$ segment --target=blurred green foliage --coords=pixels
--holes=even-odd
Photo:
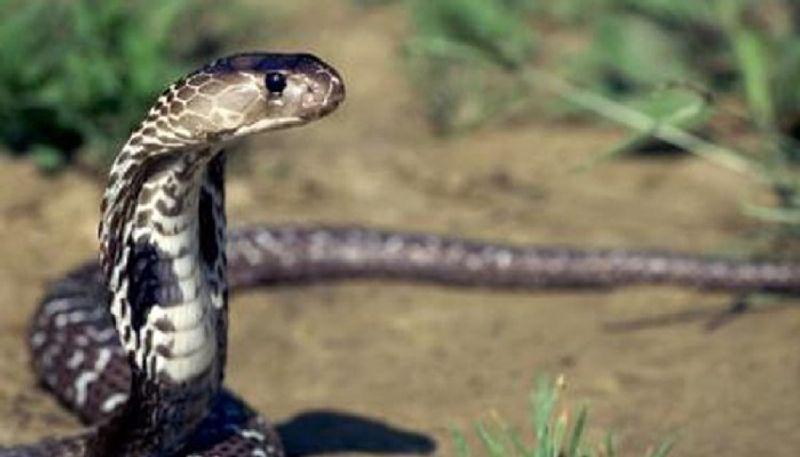
[[[536,37],[526,18],[530,2],[526,0],[442,0],[436,1],[410,0],[411,16],[415,32],[405,49],[414,76],[427,103],[429,118],[437,132],[446,134],[476,126],[487,120],[488,114],[502,111],[502,107],[512,105],[523,89],[521,81],[513,75],[534,57],[537,43]]]
[[[0,0],[0,59],[4,64],[0,69],[0,139],[7,149],[19,154],[28,153],[44,169],[58,169],[76,154],[95,165],[108,161],[115,151],[114,147],[124,139],[164,86],[185,71],[192,62],[214,50],[215,29],[201,31],[202,14],[209,14],[210,6],[186,0],[141,0],[134,2],[123,0],[79,0],[54,2],[50,0]]]
[[[776,198],[775,206],[747,206],[747,214],[785,224],[779,229],[796,235],[800,230],[800,146],[800,3],[792,0],[712,0],[699,2],[656,0],[407,0],[413,30],[405,52],[436,132],[448,134],[510,119],[541,105],[542,89],[569,103],[556,109],[570,115],[587,110],[633,129],[634,136],[599,156],[603,157],[669,143],[755,177],[770,186]],[[721,123],[759,140],[755,149],[743,151],[725,144],[731,140],[715,136],[710,124]]]
[[[394,3],[398,0],[353,0],[355,4],[366,7],[386,5],[392,3]]]
[[[431,120],[438,131],[446,134],[470,128],[490,120],[507,117],[517,111],[533,93],[523,81],[528,68],[535,65],[560,66],[563,74],[582,83],[587,88],[601,93],[633,100],[641,96],[649,97],[655,86],[670,81],[691,81],[699,86],[708,87],[709,80],[722,81],[734,71],[724,60],[724,44],[716,27],[714,9],[706,2],[673,2],[662,0],[444,0],[437,1],[408,0],[414,33],[407,47],[413,72],[420,81],[428,101]],[[542,31],[555,28],[564,29],[575,28],[591,38],[582,50],[563,56],[553,49],[559,45],[545,42]],[[654,106],[654,113],[664,110],[663,106]],[[715,36],[711,42],[705,39],[708,34]],[[656,105],[651,99],[644,105]]]
[[[588,416],[587,407],[582,407],[570,412],[563,404],[562,396],[564,389],[563,379],[554,382],[545,376],[541,376],[529,400],[532,443],[528,444],[519,430],[503,421],[496,415],[490,423],[483,421],[476,422],[474,430],[481,447],[479,454],[494,457],[611,457],[617,456],[616,444],[611,434],[606,434],[602,443],[590,444],[586,436]],[[473,453],[464,433],[454,429],[453,434],[457,457],[471,457]],[[647,457],[665,457],[672,449],[673,441],[669,440],[646,453]]]
[[[713,138],[721,164],[736,164],[733,168],[748,172],[771,188],[776,198],[774,206],[745,205],[746,214],[765,220],[783,223],[772,227],[777,239],[800,235],[800,151],[797,138],[800,128],[800,3],[788,0],[714,0],[706,2],[672,2],[665,0],[608,0],[612,20],[620,21],[610,29],[599,21],[593,22],[594,34],[593,44],[585,56],[581,81],[593,90],[617,100],[637,99],[652,94],[652,88],[665,81],[688,81],[720,98],[739,100],[745,107],[733,122],[744,121],[748,133],[758,139],[756,149],[744,151],[726,145],[726,138]],[[706,113],[678,126],[691,132],[701,129],[713,117]],[[678,145],[692,152],[707,150],[700,137],[694,141]],[[717,108],[716,116],[728,114]],[[672,111],[683,109],[679,102]],[[643,47],[649,41],[655,43]]]

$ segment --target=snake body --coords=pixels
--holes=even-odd
[[[312,55],[251,53],[226,57],[197,70],[170,86],[159,98],[139,128],[130,137],[112,166],[102,206],[100,265],[91,261],[50,285],[36,313],[29,336],[34,366],[43,383],[90,427],[83,434],[0,450],[1,457],[159,456],[230,457],[280,457],[283,453],[278,437],[266,421],[222,385],[225,364],[228,290],[275,284],[358,278],[410,279],[451,285],[507,288],[610,287],[636,283],[664,283],[723,290],[800,291],[800,264],[767,262],[739,262],[656,251],[582,250],[505,245],[438,235],[392,232],[356,227],[251,226],[226,232],[223,177],[225,156],[221,149],[228,140],[264,131],[304,124],[330,113],[345,98],[342,80],[333,68]]]
[[[222,390],[227,344],[227,302],[228,290],[225,245],[226,225],[223,200],[224,144],[251,134],[305,124],[332,112],[344,98],[344,84],[335,69],[309,54],[243,53],[219,59],[178,80],[163,93],[113,161],[101,207],[100,237],[100,268],[76,272],[52,287],[40,307],[30,338],[35,364],[46,383],[82,417],[99,424],[82,435],[4,451],[6,455],[93,456],[281,456],[280,441],[259,417],[236,398]]]

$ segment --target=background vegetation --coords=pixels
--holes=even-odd
[[[164,2],[152,0],[129,2],[122,0],[79,0],[66,2],[43,0],[0,0],[0,60],[5,63],[0,70],[0,141],[15,154],[29,154],[45,171],[58,169],[74,157],[98,167],[108,161],[115,151],[115,145],[125,138],[166,82],[175,79],[194,64],[218,52],[221,41],[234,38],[226,24],[211,20],[221,4],[207,1],[202,5],[186,0]],[[241,23],[235,5],[226,5],[227,16]]]
[[[618,448],[611,433],[607,433],[601,442],[593,443],[587,438],[588,410],[585,406],[571,410],[563,398],[566,390],[566,382],[562,376],[553,381],[548,376],[540,376],[528,402],[531,429],[528,437],[516,427],[507,423],[496,414],[488,421],[477,421],[474,426],[474,432],[480,444],[480,454],[493,457],[611,457],[618,455]],[[468,443],[468,437],[462,432],[456,429],[453,433],[458,457],[470,457],[474,452]],[[646,453],[646,457],[665,457],[671,452],[673,441],[665,441]]]
[[[713,0],[705,2],[674,2],[666,0],[492,0],[443,0],[439,1],[407,0],[413,31],[404,50],[412,75],[428,104],[428,115],[435,133],[450,135],[490,124],[524,121],[525,116],[536,110],[573,118],[587,112],[632,129],[631,138],[597,155],[598,160],[628,152],[686,150],[763,182],[773,192],[773,202],[745,202],[742,209],[749,215],[775,224],[766,232],[770,241],[786,242],[797,234],[800,221],[800,176],[798,172],[800,121],[800,4],[787,0]],[[551,96],[542,103],[542,92]]]

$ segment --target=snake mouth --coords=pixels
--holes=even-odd
[[[332,78],[329,82],[329,89],[319,114],[323,116],[328,114],[336,109],[344,101],[346,94],[345,87],[341,79],[337,76],[336,78]]]

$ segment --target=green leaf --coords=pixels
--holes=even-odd
[[[655,19],[666,19],[697,22],[710,22],[714,19],[713,11],[708,2],[702,1],[649,0],[617,0],[617,3],[625,6],[629,9],[635,10]]]
[[[606,433],[604,440],[604,457],[616,457],[616,447],[612,433]]]
[[[698,129],[707,123],[712,113],[705,99],[692,92],[671,90],[664,90],[631,99],[628,106],[652,119],[652,124],[649,129],[633,133],[617,144],[594,156],[588,164],[580,167],[583,171],[597,164],[638,150],[650,144],[656,139],[654,135],[662,126],[667,125],[690,130]]]
[[[743,80],[745,95],[752,114],[757,124],[763,128],[767,128],[774,125],[774,110],[770,85],[771,79],[771,63],[773,59],[769,45],[764,36],[754,31],[739,27],[735,30],[732,36],[735,54],[738,62]]]
[[[651,453],[650,453],[648,457],[666,457],[671,451],[675,444],[675,439],[668,439],[659,444],[659,446]]]
[[[612,77],[622,78],[623,82],[634,87],[652,87],[668,81],[698,81],[699,79],[687,65],[677,41],[666,31],[652,22],[637,15],[617,14],[598,18],[597,26],[592,54],[596,60],[609,69]]]
[[[577,457],[584,438],[584,430],[586,425],[588,414],[588,408],[582,405],[578,412],[576,420],[571,432],[568,445],[567,457]]]
[[[465,437],[463,433],[456,429],[451,428],[451,434],[456,450],[456,455],[459,457],[472,457]]]
[[[566,435],[567,426],[566,421],[561,418],[555,418],[555,422],[553,428],[552,439],[550,440],[552,444],[549,447],[549,457],[559,457],[562,451],[563,447],[564,438]]]
[[[31,150],[31,154],[35,163],[40,170],[47,172],[56,172],[63,168],[66,164],[66,156],[60,151],[53,147],[42,145],[40,145]]]
[[[492,457],[506,457],[507,452],[505,446],[500,438],[494,436],[494,435],[482,421],[478,421],[475,425],[476,433],[486,449]]]
[[[515,6],[497,1],[475,0],[418,0],[413,3],[413,15],[415,26],[420,36],[424,38],[436,37],[460,43],[473,48],[500,66],[512,68],[520,65],[529,59],[534,49],[534,37],[532,31],[520,16]]]

